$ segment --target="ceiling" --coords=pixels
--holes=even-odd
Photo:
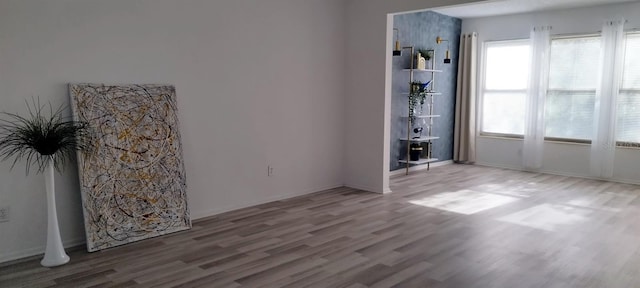
[[[496,0],[479,3],[466,4],[441,8],[433,9],[433,11],[446,15],[462,19],[514,14],[530,12],[577,8],[619,3],[638,2],[638,0]]]

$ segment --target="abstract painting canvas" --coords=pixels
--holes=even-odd
[[[177,113],[175,88],[170,85],[114,85],[92,84],[69,84],[74,119],[87,122],[91,129],[92,150],[80,153],[78,158],[81,189],[87,240],[87,250],[91,252],[191,228],[191,222],[187,205],[185,176]]]

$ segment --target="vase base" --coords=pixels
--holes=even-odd
[[[63,265],[69,262],[70,261],[70,257],[66,255],[63,256],[63,257],[52,259],[45,258],[41,260],[40,264],[45,267],[54,267]]]

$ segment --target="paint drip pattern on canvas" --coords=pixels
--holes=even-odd
[[[175,87],[168,85],[127,85],[71,84],[69,88],[76,120],[87,122],[92,130],[92,150],[79,155],[80,180],[84,212],[88,251],[95,251],[190,228],[191,224],[186,195],[186,181],[182,153],[177,112]]]

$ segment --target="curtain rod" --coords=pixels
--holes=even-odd
[[[599,31],[583,33],[570,33],[556,34],[552,34],[551,37],[560,38],[569,38],[590,37],[600,36],[602,32],[600,29]],[[630,32],[636,32],[640,31],[640,28],[632,28],[628,29],[624,29],[623,32],[629,33]]]
[[[569,38],[592,37],[596,37],[601,35],[602,31],[596,31],[594,32],[581,32],[571,33],[553,34],[549,35],[553,38]],[[494,39],[486,39],[482,42],[490,42],[511,41],[528,40],[530,37],[524,37],[522,38],[509,38],[493,40]],[[640,33],[640,28],[633,28],[629,29],[625,29],[624,32],[627,33]]]

